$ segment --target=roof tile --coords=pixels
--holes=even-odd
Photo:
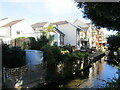
[[[0,27],[7,27],[12,26],[19,22],[23,20],[23,19],[19,20],[12,21]]]

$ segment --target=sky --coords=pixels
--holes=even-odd
[[[4,2],[4,0],[0,2],[0,14],[2,18],[6,18],[7,17],[13,19],[25,19],[29,22],[31,23],[38,22],[47,21],[52,22],[57,21],[66,20],[70,22],[74,22],[77,19],[81,19],[83,21],[88,22],[88,21],[82,18],[82,16],[81,9],[78,9],[77,4],[72,0],[33,0],[35,1],[31,0],[5,0]]]
[[[28,23],[31,24],[39,22],[45,22],[43,21],[53,22],[65,20],[70,22],[72,23],[77,19],[81,20],[82,21],[87,23],[91,21],[83,18],[83,15],[80,8],[79,10],[77,6],[77,3],[74,2],[74,0],[0,0],[0,18],[9,18],[14,20],[23,19],[27,20]],[[104,30],[106,34],[109,33],[113,34],[113,31],[109,32],[104,29]]]

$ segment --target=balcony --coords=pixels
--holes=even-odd
[[[85,38],[81,38],[81,41],[88,41],[89,40],[86,36]]]
[[[102,40],[100,41],[97,42],[99,43],[108,43],[106,41]]]
[[[93,39],[92,42],[97,42],[97,40],[95,39]]]

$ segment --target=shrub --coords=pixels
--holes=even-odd
[[[112,90],[119,90],[120,86],[119,87],[120,83],[119,79],[120,79],[120,78],[117,79],[118,78],[113,78],[108,81],[109,80],[101,80],[106,83],[105,84],[104,88],[108,88]]]
[[[36,45],[36,41],[34,37],[29,37],[30,42],[29,45],[29,49],[36,50],[37,49]]]
[[[52,46],[52,51],[54,55],[54,57],[57,61],[57,62],[61,60],[62,54],[61,53],[61,49],[58,47],[56,47]]]
[[[43,50],[46,54],[48,50],[48,47],[51,52],[52,54],[53,52],[53,57],[57,62],[61,60],[61,55],[62,57],[61,51],[62,50],[58,47],[47,45],[44,46],[40,49]],[[50,58],[49,57],[45,57],[48,58],[44,60],[46,61]]]
[[[24,57],[25,55],[24,51],[19,48],[21,47],[9,47],[9,45],[3,44],[2,47],[2,61],[3,67],[11,68],[20,67],[24,65],[25,65],[25,61]]]
[[[25,38],[27,37],[20,37],[16,38],[16,40],[20,40]]]
[[[65,45],[60,48],[63,50],[67,50],[72,53],[73,52],[72,47],[70,44],[69,45]]]
[[[80,58],[84,58],[84,57],[89,55],[89,53],[87,52],[75,52],[78,57]]]

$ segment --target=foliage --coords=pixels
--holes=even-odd
[[[78,57],[80,58],[84,58],[84,57],[89,55],[89,53],[87,52],[75,52]]]
[[[45,35],[41,35],[40,38],[37,38],[36,45],[37,49],[39,50],[45,45],[49,43],[49,41]]]
[[[8,47],[10,46],[6,44],[2,44],[2,59],[3,67],[6,67],[10,68],[23,66],[25,63],[24,55],[24,51],[19,48],[21,47]]]
[[[61,53],[61,49],[58,47],[47,45],[46,45],[40,49],[43,50],[47,55],[48,53],[47,54],[48,47],[51,52],[52,54],[53,52],[53,58],[58,61],[62,60],[61,59],[62,54]],[[45,57],[48,58],[44,61],[46,61],[50,58],[49,57]]]
[[[119,46],[118,51],[119,57],[120,55],[120,48]]]
[[[116,35],[112,35],[108,37],[107,41],[110,47],[110,50],[113,51],[117,51],[120,46],[120,34],[118,32]]]
[[[103,88],[109,88],[113,90],[118,90],[120,86],[119,87],[120,84],[119,79],[115,78],[110,79],[109,81],[103,80],[101,81],[105,82],[105,87]]]
[[[35,38],[30,38],[31,41],[30,46],[31,48],[30,49],[38,50],[42,50],[40,49],[46,45],[51,45],[51,44],[54,39],[54,37],[53,36],[49,36],[47,39],[47,32],[43,31],[41,36],[39,38],[38,37],[36,41]]]
[[[67,50],[65,50],[63,51],[62,49],[61,53],[63,54],[67,53],[71,53]]]
[[[81,45],[81,49],[85,49],[86,50],[90,48],[86,45],[82,46]]]
[[[36,45],[36,41],[34,37],[29,37],[30,42],[29,45],[29,49],[36,50],[37,49]]]
[[[120,2],[77,2],[77,7],[82,8],[83,8],[83,11],[81,11],[85,14],[84,15],[83,17],[91,20],[93,24],[99,28],[100,27],[106,28],[110,30],[110,29],[120,31]]]
[[[20,37],[16,38],[16,40],[20,40],[25,38],[27,37]]]
[[[19,37],[17,38],[13,39],[15,40],[11,40],[11,45],[19,47],[21,47],[21,49],[28,49],[29,47],[29,39],[26,37]]]
[[[69,45],[65,45],[61,46],[62,51],[63,50],[67,50],[72,53],[73,52],[72,47],[70,44]]]
[[[48,25],[50,26],[43,28],[49,32],[54,32],[54,26]]]

